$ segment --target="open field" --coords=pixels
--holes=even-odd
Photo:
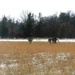
[[[0,42],[0,75],[75,75],[75,43],[60,43],[60,42],[55,44],[51,43],[51,44],[47,42],[35,42],[31,43],[25,42]]]
[[[22,53],[26,51],[27,52],[35,53],[40,52],[47,52],[51,53],[62,52],[68,52],[72,54],[75,54],[75,43],[65,43],[67,42],[63,43],[57,43],[55,44],[51,43],[51,44],[47,42],[35,42],[31,43],[25,42],[0,42],[0,53],[14,53],[15,52],[20,53],[21,52]]]

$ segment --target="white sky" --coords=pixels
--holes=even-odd
[[[58,14],[58,13],[62,12],[66,12],[70,10],[74,12],[75,12],[75,6],[74,8],[75,2],[75,0],[0,0],[0,18],[4,15],[9,16],[13,18],[15,17],[16,19],[19,18],[20,18],[20,16],[22,13],[22,11],[27,11],[27,10],[35,14],[36,15],[38,15],[39,12],[41,12],[43,16],[47,16],[52,15],[56,13]]]

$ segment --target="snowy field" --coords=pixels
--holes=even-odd
[[[4,42],[8,42],[6,41],[11,42],[28,42],[28,39],[0,39],[1,43],[3,41]],[[58,39],[59,42],[75,42],[75,39]],[[48,39],[33,39],[33,42],[48,42]]]
[[[21,57],[18,58],[17,55],[19,54],[13,55],[15,54],[0,54],[0,75],[75,75],[75,56],[71,56],[70,53],[66,53],[62,52],[56,54],[44,53],[43,52],[35,54],[27,53],[26,52],[22,54]]]
[[[54,53],[54,54],[42,52],[36,53],[32,53],[24,51],[23,54],[21,51],[19,55],[17,52],[11,53],[0,53],[0,75],[75,75],[75,55],[71,55],[71,53],[65,52],[61,51],[63,52]],[[26,39],[0,39],[0,42],[28,42],[28,40]],[[75,39],[59,39],[59,42],[75,42]],[[48,39],[34,39],[33,42],[48,42]]]

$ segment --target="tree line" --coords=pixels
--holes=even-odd
[[[57,17],[57,14],[45,17],[44,18],[40,12],[38,15],[38,17],[37,17],[32,13],[31,12],[27,13],[23,13],[21,17],[22,17],[22,20],[20,21],[16,20],[15,22],[12,18],[9,18],[5,16],[4,15],[0,21],[0,38],[30,38],[28,37],[43,38],[55,37],[62,38],[75,38],[75,14],[73,12],[69,11],[70,12],[61,12]]]

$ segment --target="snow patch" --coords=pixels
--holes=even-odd
[[[0,42],[28,42],[28,39],[0,39]],[[58,41],[61,42],[75,42],[75,39],[58,39],[57,43]],[[33,39],[33,42],[48,42],[48,39]]]

